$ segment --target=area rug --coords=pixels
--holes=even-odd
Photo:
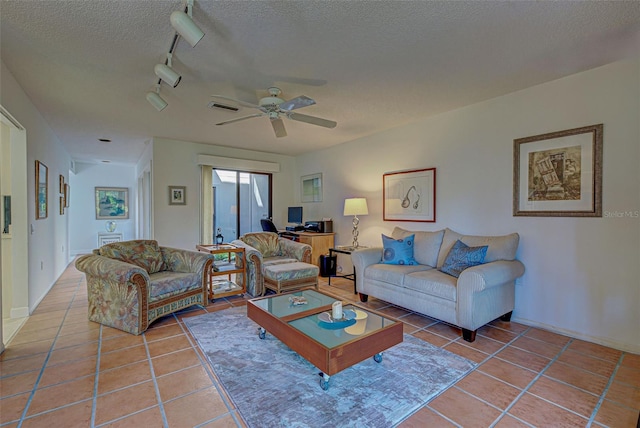
[[[257,336],[257,324],[246,317],[246,307],[239,307],[184,319],[185,323],[197,341],[231,399],[249,427],[317,427],[321,426],[342,427],[392,427],[403,420],[474,367],[475,363],[406,334],[403,342],[385,351],[381,364],[370,358],[331,377],[329,389],[325,391],[320,388],[320,371],[269,333],[263,341]]]

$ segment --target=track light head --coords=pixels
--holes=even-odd
[[[204,32],[197,26],[189,15],[182,11],[174,11],[170,16],[170,22],[174,29],[193,47],[204,37]]]
[[[146,93],[146,98],[153,107],[160,111],[161,111],[168,106],[167,102],[156,92],[154,92],[150,91]]]
[[[167,65],[163,64],[157,64],[154,68],[155,74],[166,83],[171,86],[175,88],[179,83],[181,79],[181,75],[180,75]]]

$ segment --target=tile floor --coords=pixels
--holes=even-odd
[[[183,318],[246,304],[243,297],[220,299],[204,308],[196,308],[158,320],[140,337],[87,321],[86,287],[83,275],[70,265],[0,357],[0,427],[236,427],[244,424],[182,322]],[[480,329],[475,343],[463,342],[459,329],[371,298],[368,306],[403,320],[405,332],[477,362],[477,367],[402,423],[400,427],[636,427],[640,409],[640,356],[515,323],[494,322]],[[344,279],[334,279],[330,290],[346,300],[354,300],[353,283]],[[328,290],[325,279],[321,278],[321,288]]]

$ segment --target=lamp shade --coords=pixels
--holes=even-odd
[[[158,111],[162,111],[168,105],[167,103],[158,93],[149,91],[151,92],[147,92],[146,97],[150,104],[152,104]]]
[[[361,215],[368,215],[368,209],[367,205],[366,198],[351,198],[345,199],[344,210],[343,215],[347,216],[354,215],[354,216]]]
[[[182,11],[174,11],[170,16],[170,22],[174,29],[193,47],[204,37],[204,33],[193,21],[189,15]]]
[[[175,88],[179,83],[181,79],[181,75],[176,72],[171,68],[167,65],[163,64],[157,64],[154,68],[155,74],[166,83]]]

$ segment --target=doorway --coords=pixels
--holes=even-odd
[[[212,174],[213,227],[214,235],[212,242],[216,242],[216,235],[221,234],[223,242],[229,242],[248,232],[262,231],[260,223],[261,218],[271,218],[271,206],[272,174],[266,173],[256,173],[217,169],[213,169]]]

